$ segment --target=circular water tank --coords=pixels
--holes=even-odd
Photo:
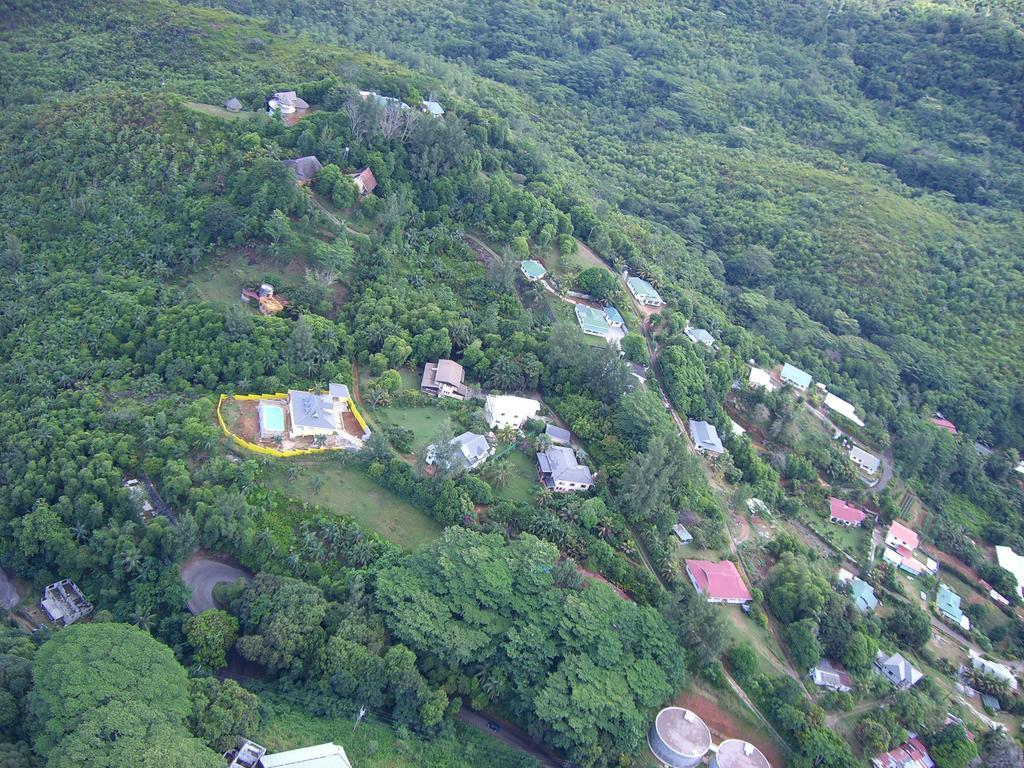
[[[730,739],[725,741],[719,746],[711,764],[712,768],[771,768],[770,763],[756,746],[740,739]]]
[[[711,734],[704,722],[692,711],[678,707],[668,707],[659,712],[648,734],[648,743],[653,754],[662,764],[671,768],[693,768],[699,764],[711,747]]]

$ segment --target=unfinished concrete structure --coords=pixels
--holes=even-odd
[[[40,604],[47,616],[55,623],[61,621],[65,627],[92,612],[93,606],[84,596],[82,592],[74,582],[67,578],[49,585],[45,588]]]

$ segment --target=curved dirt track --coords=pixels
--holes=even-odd
[[[232,582],[240,578],[251,581],[252,575],[228,557],[203,553],[196,553],[182,565],[180,573],[183,582],[192,588],[192,595],[187,604],[188,610],[193,614],[219,607],[213,596],[213,590],[219,584]]]

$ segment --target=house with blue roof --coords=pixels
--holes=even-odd
[[[616,308],[610,305],[605,305],[603,308],[606,320],[611,328],[625,328],[625,323],[624,319]]]
[[[781,379],[785,382],[790,384],[796,388],[801,390],[805,390],[809,388],[813,379],[810,374],[786,362],[781,370]]]
[[[520,262],[520,270],[527,281],[531,282],[535,282],[542,279],[546,274],[546,268],[538,261],[532,260],[524,260]]]
[[[966,631],[970,631],[970,620],[963,612],[961,608],[961,598],[946,585],[942,583],[939,588],[936,599],[935,605],[940,614],[954,624],[960,627]]]

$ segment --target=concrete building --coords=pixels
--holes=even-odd
[[[834,523],[850,527],[860,527],[866,517],[865,512],[846,501],[835,497],[830,497],[829,501],[830,507],[830,521]]]
[[[715,426],[704,421],[691,420],[689,421],[690,433],[697,451],[703,454],[719,455],[723,454],[725,450]]]
[[[715,340],[711,333],[705,329],[688,327],[685,332],[686,336],[694,343],[698,343],[703,344],[709,347],[713,347],[715,343]]]
[[[893,686],[900,690],[912,687],[922,679],[923,674],[918,670],[904,657],[898,653],[888,656],[881,651],[878,651],[875,662],[875,666],[882,675],[886,677]]]
[[[706,601],[710,603],[742,604],[749,603],[753,598],[734,563],[727,560],[717,562],[695,559],[687,559],[685,565],[687,574],[696,591],[705,597]]]
[[[648,743],[651,751],[660,763],[668,768],[693,768],[701,763],[711,747],[712,740],[710,731],[704,722],[692,711],[678,707],[667,707],[658,714],[648,733]]]
[[[771,768],[769,761],[757,747],[743,740],[737,739],[728,739],[718,746],[717,750],[710,764],[712,768]]]
[[[809,388],[813,380],[810,374],[788,363],[784,363],[780,376],[782,381],[791,385],[800,390],[805,390]]]
[[[824,399],[824,406],[837,413],[859,426],[864,428],[864,423],[856,414],[854,405],[829,392]]]
[[[523,260],[520,264],[520,270],[526,280],[530,282],[535,282],[541,280],[546,274],[546,270],[540,262],[535,260]]]
[[[751,387],[758,387],[763,388],[770,392],[775,391],[776,385],[769,371],[753,366],[752,365],[748,380]]]
[[[854,683],[850,675],[839,665],[827,659],[821,659],[817,665],[810,670],[810,677],[816,686],[825,688],[832,691],[841,692],[848,692],[853,689]]]
[[[437,397],[447,397],[462,400],[468,396],[468,389],[464,383],[465,374],[463,366],[451,360],[441,359],[434,363],[426,363],[422,377],[420,389],[423,393]]]
[[[529,419],[535,418],[541,409],[541,403],[533,399],[507,395],[488,395],[485,402],[485,418],[492,429],[502,429],[508,427],[519,429]]]
[[[538,470],[541,481],[548,489],[555,492],[564,493],[587,490],[593,487],[593,479],[589,468],[579,463],[574,452],[571,448],[562,446],[553,446],[544,451],[537,453]]]
[[[627,286],[630,292],[639,303],[645,306],[652,306],[659,307],[664,305],[665,303],[661,296],[651,284],[639,277],[632,276],[626,278]]]
[[[41,608],[53,623],[60,621],[65,627],[92,612],[93,606],[85,597],[77,585],[71,580],[65,579],[49,585],[45,588],[40,604]]]
[[[849,456],[850,460],[861,468],[865,472],[869,475],[873,475],[878,472],[882,461],[876,456],[856,446],[850,449]]]

